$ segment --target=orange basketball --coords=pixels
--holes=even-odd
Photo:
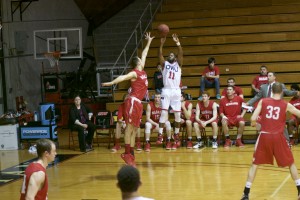
[[[157,27],[159,35],[162,37],[166,37],[169,32],[169,27],[165,24],[161,24]]]

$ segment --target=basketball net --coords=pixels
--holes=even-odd
[[[59,72],[59,60],[61,56],[61,52],[59,51],[53,51],[55,52],[46,53],[44,54],[45,58],[49,61],[51,69],[52,68],[56,68],[53,70],[56,70],[56,72]]]
[[[59,51],[55,51],[50,53],[45,53],[45,57],[49,62],[51,67],[57,67],[59,63],[59,60],[61,55]]]

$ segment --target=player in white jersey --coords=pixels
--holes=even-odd
[[[157,144],[161,144],[163,140],[163,136],[162,135],[164,124],[168,119],[168,110],[170,105],[174,111],[175,119],[175,130],[173,138],[178,147],[180,146],[179,133],[180,124],[181,120],[180,116],[181,108],[181,91],[180,87],[181,81],[181,69],[183,61],[183,51],[177,34],[172,34],[173,41],[174,41],[178,47],[178,56],[176,57],[174,53],[170,53],[166,62],[163,56],[162,49],[167,37],[161,38],[161,42],[159,50],[159,59],[160,63],[163,67],[163,78],[164,86],[162,90],[161,97],[161,101],[162,109],[161,116],[159,122],[159,132],[158,137]],[[170,138],[168,136],[168,142],[170,142]]]

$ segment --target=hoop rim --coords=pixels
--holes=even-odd
[[[61,56],[61,52],[59,51],[55,51],[51,52],[48,52],[44,53],[44,55],[46,58],[49,57],[47,58],[52,57],[55,59],[59,59]]]

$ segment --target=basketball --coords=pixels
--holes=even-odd
[[[157,27],[159,35],[162,37],[166,37],[169,32],[169,27],[165,24],[161,24]]]

